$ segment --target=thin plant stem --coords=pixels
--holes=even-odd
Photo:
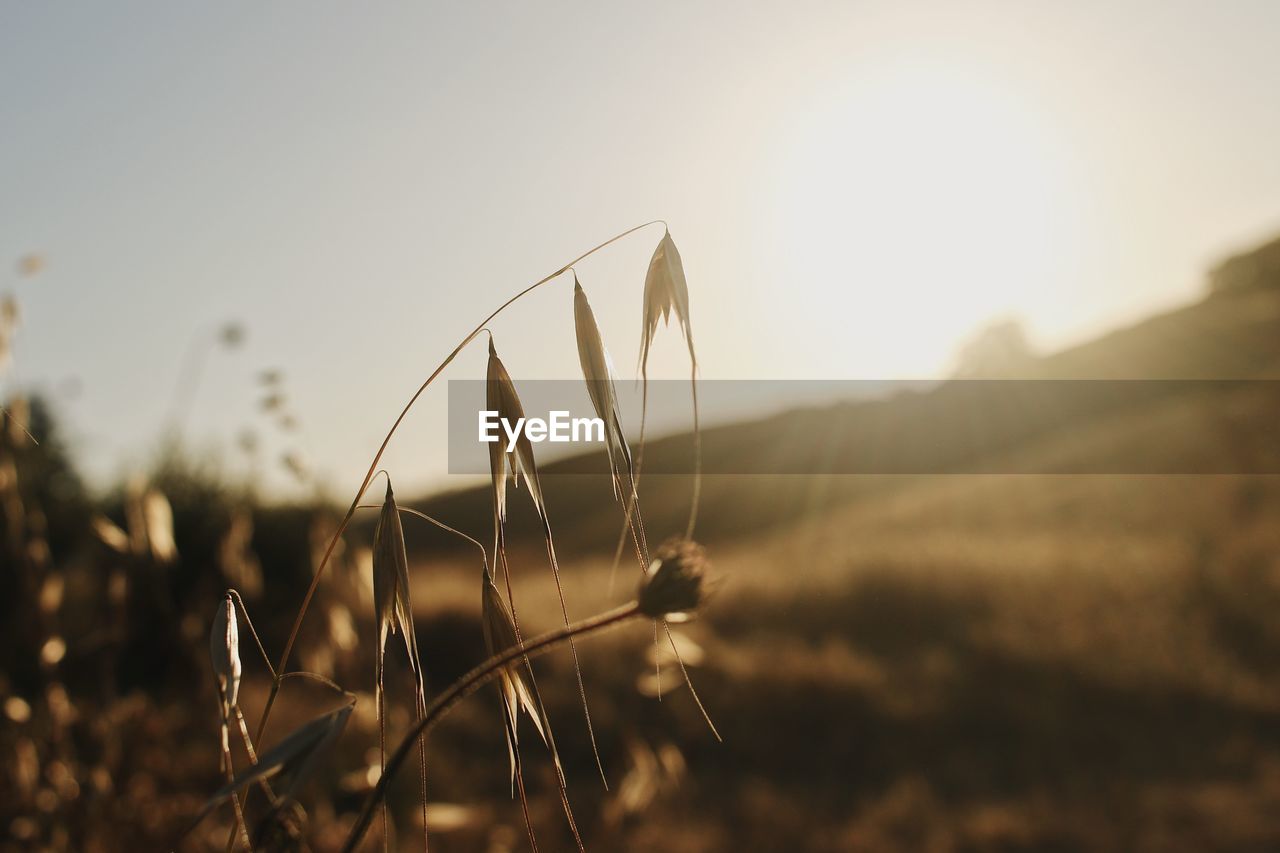
[[[537,656],[574,637],[598,632],[642,615],[639,605],[633,601],[609,611],[543,634],[525,643],[520,643],[486,660],[452,685],[432,702],[421,719],[410,729],[386,763],[385,769],[368,798],[343,847],[343,851],[353,851],[367,830],[374,811],[384,799],[389,781],[399,769],[412,750],[416,741],[427,734],[435,724],[464,699],[497,676],[507,667],[529,657]]]
[[[698,515],[702,480],[702,448],[697,390],[697,368],[695,360],[691,369],[691,385],[694,441],[694,479],[690,513],[685,534],[685,539],[692,539]],[[690,353],[692,358],[692,346],[690,342]]]
[[[235,826],[232,831],[232,837],[228,840],[229,847],[234,845],[234,838],[238,835],[246,851],[252,851],[252,845],[250,841],[245,820],[241,799],[234,795],[231,797],[235,819]],[[224,753],[227,781],[230,783],[234,782],[234,769],[230,748],[224,746]]]
[[[532,853],[538,853],[539,849],[533,827],[528,805],[527,794],[524,781],[522,761],[517,749],[515,753],[515,775],[517,782],[522,813]]]
[[[285,671],[303,621],[321,578],[339,540],[349,524],[364,493],[367,489],[392,438],[414,404],[432,383],[454,360],[466,346],[480,334],[490,322],[509,306],[524,296],[561,275],[582,260],[633,233],[654,224],[668,225],[662,220],[653,220],[625,230],[581,254],[552,273],[535,282],[508,299],[473,329],[432,372],[411,397],[393,423],[379,447],[355,496],[330,540],[328,545],[304,596],[283,650],[276,670]],[[274,678],[258,726],[256,739],[260,742],[279,690],[279,678]]]

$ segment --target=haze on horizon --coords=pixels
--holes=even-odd
[[[8,270],[33,251],[47,260],[39,276],[0,280],[21,302],[24,322],[1,390],[34,389],[53,399],[81,463],[100,485],[145,461],[174,406],[185,363],[229,321],[247,333],[235,351],[210,350],[184,422],[188,441],[235,459],[234,436],[261,423],[259,371],[280,370],[307,459],[340,494],[356,483],[386,427],[419,382],[472,326],[510,295],[601,240],[650,218],[667,219],[684,256],[704,378],[931,378],[947,373],[957,346],[992,318],[1020,317],[1038,349],[1051,350],[1198,296],[1214,261],[1280,231],[1280,117],[1272,103],[1280,69],[1280,6],[1267,1],[1144,3],[664,3],[610,7],[567,4],[405,5],[369,11],[339,4],[7,4],[0,13],[0,259]],[[621,375],[629,378],[636,362],[644,268],[662,229],[651,228],[578,267]],[[492,329],[516,379],[577,377],[569,281],[545,288]],[[443,389],[417,410],[386,459],[409,489],[444,486]],[[687,358],[675,333],[661,334],[652,373],[682,378]],[[456,361],[450,377],[482,377],[483,346]]]

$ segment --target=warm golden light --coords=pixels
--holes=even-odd
[[[854,82],[836,97],[824,92],[795,128],[782,175],[782,224],[795,274],[845,296],[831,318],[849,332],[857,372],[899,376],[932,374],[945,367],[958,341],[995,315],[1016,314],[1032,319],[1045,305],[1037,300],[1073,243],[1077,208],[1064,145],[1033,104],[1020,102],[1011,87],[947,69],[902,65]],[[893,328],[892,336],[875,331]]]

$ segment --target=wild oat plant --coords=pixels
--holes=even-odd
[[[211,662],[219,699],[221,760],[227,783],[212,794],[186,832],[228,802],[233,820],[226,848],[264,849],[291,846],[299,840],[303,815],[294,797],[321,756],[339,739],[356,703],[356,696],[319,672],[289,670],[294,646],[320,581],[358,509],[379,509],[371,562],[375,634],[373,683],[379,734],[378,776],[345,842],[344,850],[356,849],[379,813],[384,849],[389,838],[386,798],[388,784],[413,752],[417,751],[424,849],[429,845],[426,740],[437,721],[482,686],[495,681],[509,760],[512,793],[520,800],[530,848],[538,848],[526,798],[520,722],[526,715],[552,760],[564,817],[578,850],[584,850],[554,734],[535,679],[530,658],[562,645],[570,649],[585,726],[602,783],[608,785],[599,756],[575,640],[630,620],[651,619],[656,643],[663,637],[688,684],[680,651],[666,623],[690,617],[704,601],[706,556],[691,540],[697,515],[699,451],[695,442],[695,482],[686,534],[651,553],[643,521],[638,489],[647,403],[648,356],[659,325],[674,314],[689,352],[695,435],[697,431],[697,369],[689,311],[689,297],[680,255],[664,222],[655,221],[627,230],[588,251],[513,296],[476,326],[420,385],[388,430],[344,516],[329,536],[277,663],[271,663],[236,589],[229,590],[215,610],[210,637]],[[581,368],[592,405],[603,422],[614,496],[623,519],[614,570],[628,542],[642,574],[635,600],[607,612],[573,623],[563,588],[549,511],[530,441],[523,433],[509,451],[500,443],[490,444],[493,537],[489,548],[437,519],[397,505],[390,475],[378,467],[401,422],[420,397],[467,346],[487,333],[486,406],[511,422],[524,415],[520,398],[487,324],[523,296],[572,273],[574,325]],[[414,629],[412,595],[402,514],[411,514],[475,544],[480,554],[479,588],[482,631],[488,659],[433,697],[428,696],[423,668],[430,664],[431,648],[420,649]],[[612,364],[574,264],[639,230],[656,224],[665,228],[645,275],[639,373],[645,389],[639,446],[634,456],[623,431]],[[513,591],[506,539],[509,483],[524,488],[540,521],[547,559],[559,597],[561,628],[534,638],[524,637]],[[263,753],[257,750],[285,681],[303,679],[323,683],[343,697],[342,705],[299,726]],[[407,734],[387,756],[386,648],[394,635],[401,638],[414,687],[414,720]],[[242,619],[272,679],[252,736],[240,706]],[[387,480],[382,504],[360,503],[380,472]],[[230,744],[233,730],[242,742],[250,763],[236,770]],[[264,816],[249,827],[247,799],[257,795],[265,800]],[[690,691],[712,732],[716,731],[689,683]]]

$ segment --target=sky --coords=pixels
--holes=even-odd
[[[239,466],[234,436],[253,430],[270,487],[287,494],[290,480],[270,461],[293,450],[339,495],[354,487],[390,423],[418,384],[475,324],[515,292],[605,239],[647,220],[665,219],[684,258],[702,377],[927,379],[947,374],[958,346],[992,319],[1019,318],[1036,347],[1050,351],[1198,297],[1212,263],[1280,230],[1280,111],[1274,108],[1280,5],[1269,0],[1218,2],[471,3],[26,3],[0,2],[0,291],[16,295],[24,317],[0,391],[38,390],[53,400],[80,464],[100,487],[147,463],[167,425],[178,421],[190,446]],[[516,379],[577,377],[570,278],[541,288],[491,324],[499,351]],[[631,377],[639,345],[644,270],[663,229],[652,225],[577,267],[619,371]],[[385,462],[412,489],[445,487],[443,388],[411,414]],[[262,370],[275,370],[296,431],[283,434],[260,409]],[[688,371],[684,346],[672,329],[660,334],[650,373],[678,378]],[[448,377],[482,378],[485,354],[483,344],[462,353]],[[217,331],[232,322],[245,331],[238,348],[219,345]],[[34,252],[46,262],[37,276],[19,275],[18,260]]]

